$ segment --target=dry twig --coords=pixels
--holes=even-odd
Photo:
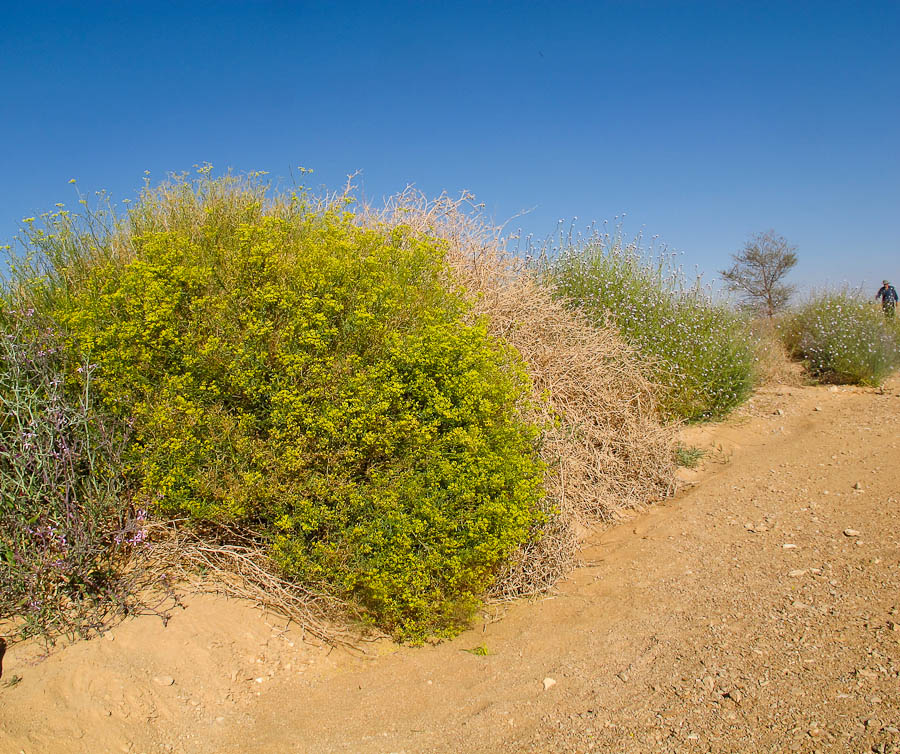
[[[158,568],[174,575],[181,582],[200,592],[217,593],[248,600],[277,614],[298,625],[302,631],[325,643],[362,651],[361,644],[380,638],[382,634],[363,627],[352,607],[325,592],[285,579],[266,553],[268,549],[261,536],[223,526],[201,530],[192,528],[185,519],[154,523],[150,538],[152,554]]]

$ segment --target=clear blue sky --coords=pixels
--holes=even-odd
[[[353,170],[365,196],[376,199],[413,183],[428,194],[471,189],[499,222],[531,207],[535,210],[513,224],[542,237],[552,232],[560,218],[578,217],[578,226],[626,213],[626,232],[656,235],[679,252],[686,268],[699,267],[710,280],[752,232],[772,228],[798,245],[801,262],[794,277],[803,287],[845,280],[874,289],[884,276],[900,280],[900,1],[883,2],[358,2],[18,3],[5,1],[0,26],[0,239],[9,240],[21,219],[52,207],[56,201],[76,203],[68,178],[76,177],[82,190],[109,189],[117,199],[134,196],[147,169],[153,180],[208,160],[218,169],[265,170],[282,177],[299,164],[315,169],[314,181],[336,189]]]

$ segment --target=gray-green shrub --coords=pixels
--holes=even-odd
[[[121,471],[122,431],[101,415],[91,380],[95,365],[74,360],[63,351],[63,339],[53,324],[30,309],[16,309],[0,299],[0,531],[0,619],[17,619],[22,635],[67,633],[85,635],[99,629],[110,610],[128,610],[139,596],[130,590],[132,573],[124,580],[116,564],[145,537],[144,512],[129,507]],[[78,387],[66,383],[73,368],[80,378]]]
[[[828,291],[812,296],[807,302],[785,317],[781,326],[786,346],[794,357],[802,359],[813,376],[826,382],[878,385],[900,365],[900,333],[896,322],[885,317],[880,307],[859,293],[845,289]]]
[[[679,273],[661,262],[654,263],[642,257],[636,244],[626,245],[617,238],[606,237],[570,246],[551,258],[544,258],[540,265],[542,274],[571,307],[579,309],[598,325],[612,323],[645,360],[653,378],[663,389],[662,410],[668,418],[694,421],[721,416],[745,400],[754,386],[755,341],[745,320],[728,306],[715,303],[699,285],[687,286]]]

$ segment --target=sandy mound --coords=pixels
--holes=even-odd
[[[335,652],[298,627],[286,627],[284,619],[266,614],[246,601],[199,593],[185,599],[183,608],[176,607],[167,622],[153,615],[122,622],[99,639],[58,647],[47,656],[37,641],[14,645],[9,651],[0,687],[5,693],[32,701],[13,710],[0,702],[0,752],[95,752],[184,751],[190,742],[205,742],[199,749],[217,752],[217,743],[228,726],[251,722],[245,708],[276,678],[302,684],[354,663],[353,654]]]

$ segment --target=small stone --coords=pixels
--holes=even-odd
[[[817,727],[812,727],[808,732],[809,737],[817,738],[823,735],[823,731]]]
[[[863,489],[861,484],[858,480],[853,486],[853,489],[859,491]]]
[[[262,677],[258,677],[254,679],[256,683],[260,684],[264,682],[264,678]]]
[[[822,411],[821,406],[816,405],[813,410],[819,412],[817,411]]]
[[[894,621],[888,621],[886,625],[889,630],[894,631],[900,631],[900,623],[898,623]]]
[[[887,733],[896,734],[900,733],[900,729],[894,726],[886,726],[882,729]]]
[[[782,409],[778,408],[773,412],[775,416],[776,415],[780,416],[784,414],[784,412]]]
[[[728,697],[737,704],[741,704],[743,697],[742,692],[738,689],[731,689],[727,694]]]
[[[693,741],[699,740],[699,735],[695,733],[690,733],[686,738]]]
[[[846,528],[848,529],[843,530],[843,534],[848,537],[856,537],[860,535],[860,531],[850,528]]]
[[[543,688],[546,692],[548,690],[557,684],[556,680],[550,677],[543,678]]]
[[[870,718],[865,721],[865,727],[868,729],[880,729],[882,724],[878,719]]]
[[[629,678],[629,677],[626,673],[622,672],[616,674],[617,678],[624,683],[628,682]]]
[[[788,549],[796,549],[798,545],[791,543],[787,543],[782,545],[782,548],[787,550]]]
[[[173,685],[175,681],[173,677],[165,675],[161,676],[157,676],[152,679],[155,684],[162,686],[169,686]]]
[[[807,573],[807,569],[796,569],[790,571],[788,575],[791,577],[802,577]]]

